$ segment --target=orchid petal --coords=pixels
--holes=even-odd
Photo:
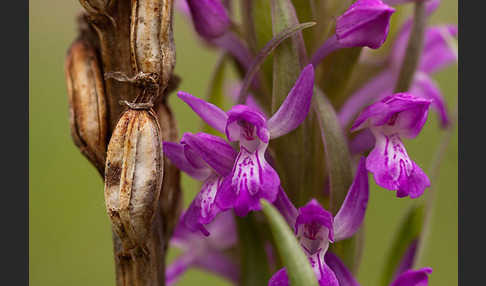
[[[355,121],[352,127],[352,131],[369,127],[379,129],[384,133],[389,134],[398,134],[406,138],[415,138],[421,130],[426,121],[431,100],[417,97],[407,93],[398,93],[384,98],[366,108],[358,117]]]
[[[184,142],[199,154],[203,160],[221,176],[225,176],[230,173],[237,155],[236,151],[224,140],[216,136],[204,133],[199,133],[195,135],[188,133],[184,134]]]
[[[198,257],[194,264],[196,266],[200,268],[214,273],[223,277],[236,284],[238,282],[239,274],[239,268],[237,264],[235,264],[233,260],[226,256],[220,253],[216,252],[210,252],[203,256]]]
[[[337,241],[345,239],[350,237],[358,230],[362,223],[364,218],[368,202],[369,192],[368,174],[366,169],[365,158],[361,158],[358,167],[355,178],[340,209],[336,215],[333,222],[334,234],[334,239]]]
[[[334,273],[339,283],[339,286],[360,286],[360,285],[353,276],[352,274],[344,264],[336,255],[329,251],[325,253],[325,261],[326,263]]]
[[[344,128],[349,124],[356,114],[368,105],[379,98],[380,95],[389,90],[393,89],[396,76],[389,70],[385,70],[370,80],[364,85],[349,97],[341,108],[338,114],[338,117],[342,127]]]
[[[428,284],[428,276],[431,272],[432,274],[432,269],[428,267],[417,270],[410,270],[403,273],[393,282],[389,285],[392,286],[427,286]]]
[[[200,191],[194,199],[184,216],[184,218],[186,225],[191,231],[195,231],[199,230],[205,235],[207,236],[211,233],[203,226],[211,222],[221,210],[215,202],[215,199],[223,179],[223,178],[216,175],[213,175],[204,182],[202,186]]]
[[[209,167],[203,167],[192,164],[186,157],[183,144],[172,142],[163,142],[163,152],[170,160],[175,166],[181,170],[197,180],[201,181],[205,179],[210,175],[211,171]]]
[[[187,0],[187,3],[190,9],[194,25],[197,32],[203,37],[209,39],[221,36],[227,31],[230,25],[230,20],[228,15],[221,1],[217,0]]]
[[[262,209],[259,203],[260,198],[264,198],[270,202],[274,202],[278,193],[280,182],[278,175],[274,169],[268,164],[264,158],[264,154],[266,149],[266,145],[252,153],[243,146],[240,146],[240,150],[230,177],[231,179],[230,183],[231,187],[229,188],[223,183],[221,199],[225,200],[222,206],[234,206],[236,215],[241,216],[245,216],[249,211]],[[228,200],[233,200],[233,203],[228,203]],[[235,194],[226,194],[230,192]]]
[[[332,269],[326,264],[324,257],[325,257],[325,253],[328,249],[324,249],[308,257],[318,280],[320,286],[340,286],[340,285],[336,276]]]
[[[350,152],[353,156],[354,155],[369,151],[372,149],[375,144],[375,138],[372,132],[368,129],[364,129],[363,131],[359,133],[349,142],[349,146]]]
[[[268,286],[289,286],[289,279],[285,268],[283,268],[278,271],[271,277],[269,281]]]
[[[276,138],[288,133],[295,129],[302,123],[308,114],[313,93],[314,79],[314,69],[312,65],[307,65],[302,71],[299,77],[289,93],[287,97],[275,114],[269,119],[267,123],[270,133],[271,138]]]
[[[389,25],[391,16],[396,10],[379,0],[358,0],[349,7],[347,11],[336,20],[336,35],[339,42],[343,47],[352,47],[365,46],[374,49],[379,48],[384,42],[387,36],[389,29]]]
[[[334,241],[333,224],[333,219],[332,214],[326,211],[314,198],[303,207],[299,208],[299,214],[296,220],[295,227],[295,231],[297,235],[301,236],[301,238],[310,241]]]
[[[274,205],[279,211],[286,220],[289,225],[290,226],[294,226],[298,215],[298,211],[294,205],[290,200],[285,192],[281,186],[279,190],[277,197],[274,203]]]
[[[187,104],[208,124],[220,132],[224,133],[225,128],[228,117],[225,112],[216,106],[201,99],[193,96],[190,94],[182,91],[177,93],[179,98],[180,98]]]
[[[166,285],[171,286],[169,285],[174,285],[182,274],[186,272],[187,270],[194,262],[195,257],[189,253],[185,254],[184,254],[177,258],[167,267],[166,272]]]
[[[394,277],[398,277],[401,274],[412,268],[416,255],[417,248],[418,244],[418,239],[414,239],[404,254],[401,261],[396,270],[395,273]]]
[[[397,197],[403,197],[408,195],[412,198],[416,198],[422,195],[424,189],[430,186],[430,181],[418,165],[410,159],[402,142],[398,135],[385,135],[374,132],[376,140],[375,147],[368,156],[366,162],[367,169],[374,174],[374,178],[377,184],[389,190],[397,190]]]
[[[243,142],[253,142],[257,145],[252,147],[245,146],[250,149],[254,149],[259,145],[255,137],[257,137],[266,144],[270,139],[266,123],[266,119],[264,115],[258,111],[248,106],[242,105],[235,105],[228,112],[228,117],[226,126],[224,131],[229,141],[240,141],[240,145]]]
[[[450,120],[447,111],[446,107],[446,103],[435,81],[426,74],[422,72],[417,72],[415,76],[414,81],[411,88],[410,93],[420,97],[432,100],[432,106],[438,113],[440,120],[441,127],[444,128],[448,127],[450,124]]]

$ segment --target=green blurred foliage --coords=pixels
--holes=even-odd
[[[30,0],[30,82],[29,97],[30,111],[29,150],[30,154],[29,253],[30,285],[114,285],[114,273],[110,227],[104,206],[102,181],[97,172],[75,147],[70,137],[66,89],[63,70],[65,52],[76,34],[75,17],[81,8],[77,1],[54,0],[48,1]],[[457,128],[443,162],[436,186],[438,192],[427,249],[419,266],[433,266],[430,286],[458,285],[457,210],[458,174]],[[377,285],[387,252],[401,221],[412,201],[408,199],[397,199],[394,194],[373,184],[365,224],[365,247],[358,279],[364,285]],[[217,58],[216,53],[208,49],[196,38],[192,28],[178,13],[175,18],[175,38],[177,49],[176,73],[183,78],[180,89],[200,96],[205,96],[208,81]],[[406,143],[409,153],[423,169],[427,170],[441,137],[436,114],[432,113],[420,137]],[[173,95],[169,101],[175,112],[180,133],[197,131],[201,125],[197,117]],[[457,66],[453,66],[435,75],[451,109],[457,102]],[[225,280],[198,270],[189,270],[178,285],[230,285]],[[432,19],[433,23],[457,23],[457,1],[443,1],[442,6]],[[197,183],[183,174],[184,199],[187,206],[199,187]],[[178,252],[171,248],[169,258],[173,259]]]

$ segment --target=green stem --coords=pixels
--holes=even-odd
[[[395,92],[403,92],[408,91],[412,82],[416,70],[419,62],[421,53],[423,49],[424,35],[426,27],[426,22],[427,18],[425,6],[425,1],[415,1],[414,20],[407,47],[400,71],[397,83],[395,88]]]

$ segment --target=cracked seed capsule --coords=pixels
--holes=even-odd
[[[143,247],[151,231],[155,215],[159,212],[159,199],[163,176],[163,168],[160,129],[156,116],[153,111],[129,109],[123,114],[115,128],[108,147],[105,175],[105,200],[107,211],[115,230],[120,237],[125,249],[130,249],[136,246]]]
[[[108,126],[107,117],[107,107],[105,95],[103,76],[100,69],[101,64],[97,56],[95,49],[87,42],[82,39],[77,39],[71,46],[66,57],[65,68],[65,72],[69,102],[71,134],[74,142],[85,156],[92,162],[102,175],[104,171],[107,141],[107,130]]]

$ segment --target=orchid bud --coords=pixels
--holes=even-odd
[[[218,0],[187,0],[188,5],[191,12],[192,17],[195,28],[198,33],[203,37],[209,40],[223,35],[228,29],[230,24],[230,20],[226,10],[222,3]]]
[[[379,49],[386,39],[389,29],[391,15],[395,12],[395,9],[385,4],[380,0],[358,0],[347,9],[344,14],[337,18],[336,24],[335,35],[328,38],[312,57],[311,64],[316,65],[322,61],[330,53],[343,48],[362,47],[366,47],[374,49]]]
[[[85,40],[79,39],[72,44],[66,57],[65,70],[69,100],[70,118],[71,132],[73,140],[76,145],[92,164],[94,164],[101,174],[103,174],[107,141],[107,130],[108,126],[107,117],[107,109],[103,79],[101,71],[101,63],[97,57],[95,49],[88,43]]]
[[[342,15],[337,19],[336,26],[336,35],[339,42],[343,47],[354,47],[365,46],[374,49],[379,48],[384,42],[388,34],[391,15],[395,12],[395,10],[382,2],[381,0],[358,0]]]

